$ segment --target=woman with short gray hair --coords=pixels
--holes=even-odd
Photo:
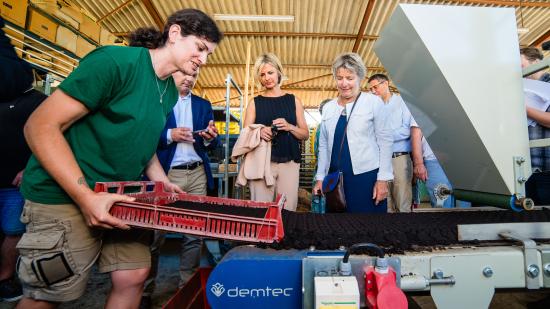
[[[319,157],[316,177],[316,184],[313,190],[313,194],[322,194],[323,180],[329,173],[339,172],[343,173],[343,180],[347,212],[354,213],[387,213],[386,199],[388,191],[386,182],[393,179],[393,174],[391,162],[393,138],[390,126],[386,120],[387,112],[381,99],[369,93],[361,91],[361,81],[366,77],[366,68],[360,56],[355,53],[345,53],[336,57],[332,66],[333,75],[336,82],[338,97],[332,100],[324,106],[320,129],[319,146]],[[327,204],[327,209],[332,208]]]
[[[334,61],[332,65],[332,73],[335,80],[337,79],[337,73],[340,68],[346,69],[351,71],[355,73],[358,77],[358,81],[362,81],[366,76],[366,68],[360,56],[356,53],[343,53],[337,57]]]

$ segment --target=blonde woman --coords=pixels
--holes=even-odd
[[[309,134],[301,101],[296,96],[281,91],[281,85],[284,75],[281,63],[277,56],[271,53],[266,53],[256,59],[254,69],[256,77],[263,89],[263,93],[255,97],[253,101],[249,102],[246,112],[244,125],[259,124],[265,125],[260,134],[263,140],[272,142],[271,155],[271,170],[275,180],[275,185],[267,186],[264,180],[250,180],[249,184],[252,200],[259,201],[273,201],[275,194],[285,194],[287,198],[285,209],[295,211],[297,206],[299,179],[299,167],[301,159],[300,141],[308,139]]]

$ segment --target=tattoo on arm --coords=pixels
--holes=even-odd
[[[77,181],[79,185],[87,184],[86,183],[85,178],[83,177],[79,177]]]

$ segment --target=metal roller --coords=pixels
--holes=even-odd
[[[532,199],[525,197],[518,198],[514,195],[504,195],[480,192],[470,191],[458,189],[453,189],[451,192],[454,197],[459,200],[468,201],[476,204],[480,204],[486,206],[492,206],[500,208],[509,209],[516,211],[531,210],[533,209],[535,205]]]

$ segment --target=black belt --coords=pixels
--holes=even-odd
[[[190,170],[192,170],[202,165],[203,163],[202,161],[198,161],[193,163],[187,164],[182,164],[177,166],[173,166],[172,169]]]
[[[408,155],[411,153],[407,152],[394,152],[393,151],[392,158],[394,158],[404,155]]]

